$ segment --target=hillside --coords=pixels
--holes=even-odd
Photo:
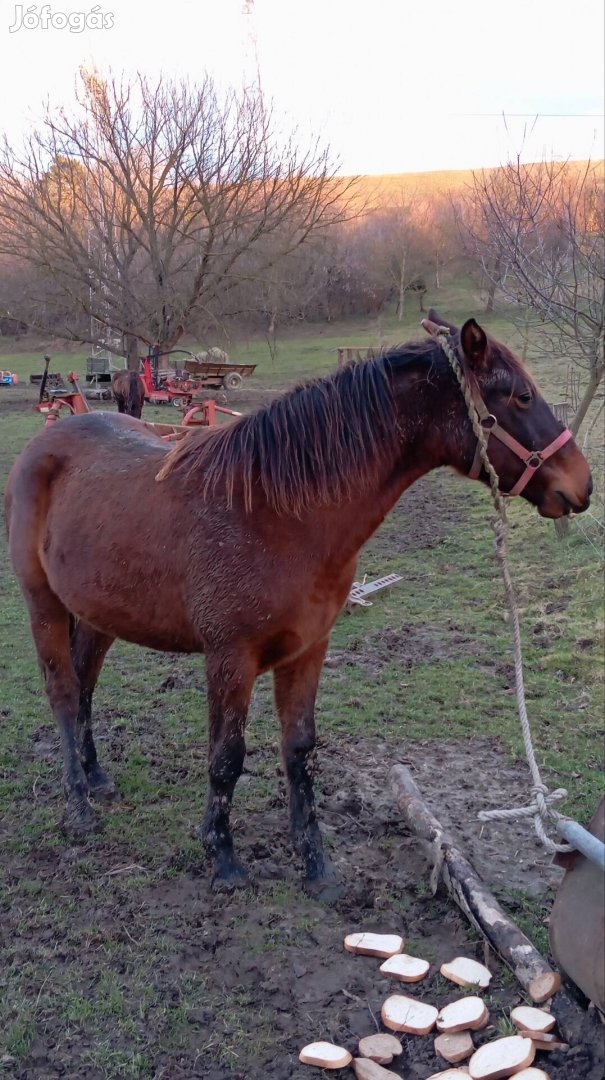
[[[365,175],[358,178],[360,199],[376,206],[387,206],[403,194],[408,196],[416,194],[428,197],[459,191],[471,185],[473,178],[473,170],[447,170],[377,175]],[[581,172],[589,165],[588,161],[568,162],[569,167]],[[592,162],[594,167],[599,162]]]

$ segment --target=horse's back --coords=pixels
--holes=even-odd
[[[17,460],[16,464],[23,459],[29,461],[31,455],[37,459],[38,454],[57,454],[68,459],[75,452],[85,452],[90,448],[95,449],[109,445],[118,449],[144,452],[146,447],[160,453],[166,451],[166,444],[145,422],[130,416],[113,412],[99,410],[92,412],[66,418],[55,424],[41,429],[28,443]]]
[[[6,498],[10,558],[30,610],[36,611],[39,596],[50,597],[65,610],[104,633],[151,647],[195,652],[200,644],[190,624],[182,599],[177,616],[172,615],[175,592],[172,558],[179,565],[187,565],[175,531],[175,520],[187,517],[189,503],[177,496],[173,499],[155,479],[168,446],[141,422],[127,416],[97,413],[63,420],[36,436],[22,452],[9,477]],[[155,620],[153,609],[159,594],[167,616]]]
[[[42,430],[32,438],[16,460],[10,472],[5,494],[5,509],[9,536],[16,511],[20,510],[27,519],[37,518],[47,505],[52,487],[61,478],[66,481],[71,473],[75,479],[81,479],[84,471],[92,468],[97,475],[101,473],[105,475],[150,459],[153,467],[158,467],[168,448],[161,438],[153,433],[144,423],[129,416],[99,411],[65,419]]]

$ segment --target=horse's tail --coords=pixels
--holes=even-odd
[[[126,410],[129,415],[137,418],[141,417],[143,402],[142,388],[139,373],[131,370],[128,374],[128,390],[126,406]]]

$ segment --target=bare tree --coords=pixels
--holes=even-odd
[[[569,426],[577,434],[604,375],[605,364],[605,188],[602,170],[591,163],[579,170],[577,166],[548,163],[523,166],[518,159],[500,170],[475,174],[472,192],[473,217],[468,224],[471,243],[494,290],[498,287],[506,301],[519,311],[521,321],[527,324],[527,311],[532,314],[532,331],[545,353],[564,354],[586,372],[579,404]]]
[[[336,178],[327,151],[317,146],[301,152],[292,139],[278,142],[272,119],[257,89],[219,98],[209,78],[201,86],[159,81],[154,84],[141,75],[127,83],[82,72],[77,115],[47,109],[41,128],[33,132],[19,153],[5,143],[0,159],[0,252],[31,268],[32,292],[20,301],[41,327],[82,342],[111,343],[136,368],[139,344],[159,343],[162,353],[174,347],[197,316],[216,317],[230,291],[245,278],[262,279],[278,261],[324,227],[347,218],[355,182]]]
[[[456,219],[456,213],[453,204],[453,196],[437,193],[428,200],[426,223],[423,232],[423,246],[426,250],[426,260],[433,273],[435,286],[439,291],[441,287],[444,273],[449,264],[464,254]]]
[[[422,296],[427,289],[418,289],[417,284],[425,280],[418,271],[418,254],[423,245],[421,239],[427,216],[427,202],[419,192],[402,187],[396,192],[392,204],[381,214],[385,248],[388,254],[391,279],[396,292],[396,314],[399,321],[403,320],[405,300],[407,291],[421,292],[420,306],[422,311]]]

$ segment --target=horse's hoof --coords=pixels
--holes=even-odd
[[[345,893],[345,887],[343,883],[336,878],[325,879],[315,878],[305,878],[303,882],[303,888],[306,894],[311,898],[321,903],[329,905],[333,904],[342,899]]]
[[[98,802],[109,803],[120,800],[121,796],[112,777],[107,773],[96,762],[85,768],[87,791],[88,797]]]
[[[120,802],[122,798],[121,794],[115,784],[109,777],[105,777],[101,782],[91,784],[89,780],[88,793],[90,798],[102,804],[107,805]]]
[[[104,827],[102,819],[97,815],[87,802],[80,802],[73,804],[68,803],[60,824],[60,830],[70,839],[75,840],[82,839],[101,831]]]
[[[246,869],[239,861],[234,859],[227,864],[216,868],[212,880],[212,889],[216,892],[229,892],[241,888],[247,888],[250,884],[250,878]]]
[[[303,887],[307,895],[323,903],[330,904],[334,903],[344,895],[345,889],[341,879],[333,864],[326,854],[321,853],[320,857],[309,860],[306,867],[306,875],[303,881]]]

